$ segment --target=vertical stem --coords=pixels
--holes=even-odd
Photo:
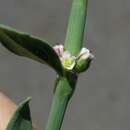
[[[63,119],[66,109],[68,103],[69,101],[71,93],[72,95],[72,90],[66,78],[62,78],[58,81],[54,95],[52,106],[48,121],[48,123],[46,129],[47,130],[60,130]]]
[[[73,55],[77,55],[82,47],[83,39],[84,35],[84,31],[86,20],[87,8],[87,4],[88,0],[73,0],[71,12],[69,20],[67,32],[65,42],[65,49],[71,52]]]
[[[77,79],[73,78],[76,76],[77,77],[74,73],[74,75],[68,74],[70,75],[65,75],[65,77],[61,77],[57,83],[54,95],[52,106],[47,125],[46,130],[60,130],[61,126],[68,103],[71,96],[74,90]],[[85,25],[86,21],[87,5],[87,1],[89,0],[73,0],[71,13],[70,16],[67,33],[66,36],[65,45],[65,49],[69,51],[73,55],[77,55],[82,47],[84,32]]]

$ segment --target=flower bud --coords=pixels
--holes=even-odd
[[[76,72],[79,73],[86,71],[89,67],[92,60],[93,59],[86,59],[88,60],[80,59],[78,60],[77,61],[77,62],[74,69],[75,69]]]
[[[87,48],[82,48],[82,49],[79,55],[77,60],[76,61],[75,70],[78,74],[79,73],[86,71],[89,67],[91,62],[94,57]]]

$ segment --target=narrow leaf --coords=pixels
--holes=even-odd
[[[17,31],[9,27],[2,25],[0,25],[0,41],[7,49],[16,54],[20,56],[22,56],[30,58],[37,61],[41,63],[45,63],[45,62],[53,68],[60,74],[62,74],[62,66],[60,60],[58,56],[51,46],[47,44],[48,43],[36,37],[30,35],[26,33],[20,32]]]
[[[7,130],[32,130],[32,123],[30,114],[29,105],[30,98],[27,98],[26,100],[21,103],[18,107],[16,111],[12,117],[12,118],[9,123],[6,129]]]

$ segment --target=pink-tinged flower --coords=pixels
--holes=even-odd
[[[59,57],[61,57],[63,55],[64,51],[64,46],[61,44],[54,46],[53,48]]]
[[[78,58],[85,59],[83,60],[87,59],[85,60],[89,59],[93,59],[94,57],[94,55],[90,52],[91,51],[86,48],[82,48],[79,54]]]
[[[67,51],[64,51],[64,46],[60,44],[61,45],[57,45],[53,47],[53,48],[59,57],[64,68],[68,70],[72,70],[74,67],[76,63],[75,59],[76,61],[76,57],[71,55],[71,53]]]
[[[61,45],[57,45],[53,47],[53,48],[59,57],[64,68],[68,70],[72,70],[75,66],[78,59],[86,60],[90,59],[90,60],[94,58],[94,57],[87,48],[82,48],[78,56],[76,57],[72,55],[71,54],[70,52],[66,51],[64,51],[64,46],[60,44]]]

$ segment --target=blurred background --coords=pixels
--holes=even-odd
[[[67,110],[64,122],[61,130],[130,130],[130,57],[129,59],[130,51],[130,0],[89,0],[88,9],[87,24],[84,42],[85,46],[93,51],[95,59],[91,67],[87,72],[80,75],[76,90]],[[0,91],[3,91],[17,103],[18,103],[27,96],[32,96],[31,109],[33,119],[40,129],[44,129],[45,127],[50,109],[52,99],[53,87],[56,73],[51,69],[46,66],[26,58],[19,57],[11,53],[0,45]],[[0,23],[11,26],[19,30],[28,32],[35,35],[48,39],[54,45],[57,43],[64,43],[67,24],[72,0],[4,0],[0,0]]]

